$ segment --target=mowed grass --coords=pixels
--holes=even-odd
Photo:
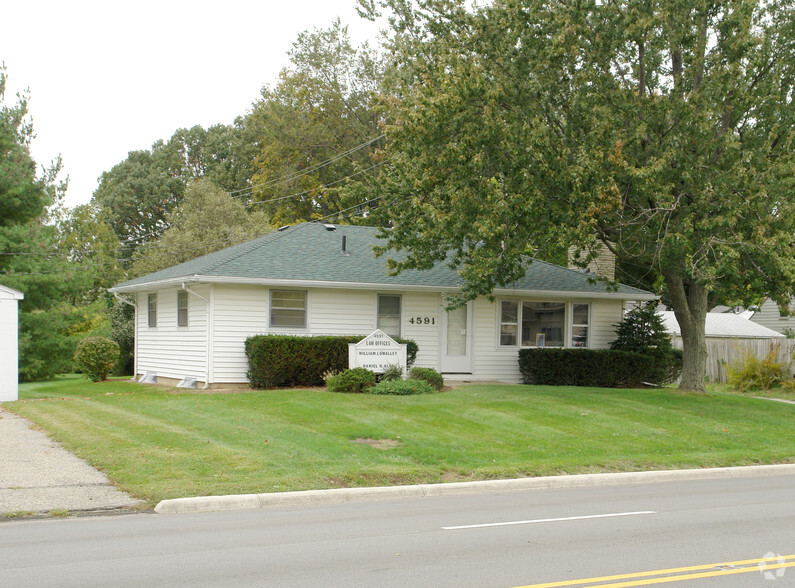
[[[106,473],[115,484],[151,505],[163,499],[188,496],[270,492],[340,487],[443,482],[573,473],[625,471],[795,462],[795,405],[719,392],[706,395],[684,394],[672,389],[638,390],[506,385],[469,385],[432,395],[402,397],[336,394],[321,389],[199,394],[117,380],[95,384],[76,376],[49,383],[21,385],[20,401],[2,405],[34,422],[72,451]]]

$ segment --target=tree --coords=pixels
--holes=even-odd
[[[391,11],[391,48],[401,73],[385,101],[392,123],[386,127],[389,165],[380,212],[392,228],[386,232],[391,247],[409,250],[393,269],[424,268],[445,258],[466,279],[465,297],[487,294],[520,276],[525,262],[573,245],[588,253],[598,240],[612,250],[623,265],[633,267],[663,286],[682,329],[684,356],[681,389],[705,390],[705,318],[712,303],[752,303],[766,293],[783,304],[795,290],[795,190],[793,82],[795,78],[795,23],[792,0],[695,0],[586,0],[579,2],[497,0],[468,10],[467,2],[454,0],[386,1],[380,4]]]
[[[273,88],[263,87],[261,99],[253,106],[248,122],[258,141],[259,149],[250,197],[254,205],[267,211],[275,225],[328,216],[339,211],[345,211],[365,201],[368,196],[359,190],[350,190],[350,185],[363,181],[375,174],[380,164],[371,157],[380,140],[379,120],[371,105],[371,98],[379,86],[381,75],[379,57],[366,44],[359,47],[351,45],[346,27],[337,20],[328,29],[300,33],[289,54],[292,65],[281,72],[279,83]],[[354,210],[353,217],[362,212]]]
[[[246,118],[239,118],[234,126],[214,125],[207,129],[197,125],[188,129],[178,128],[167,142],[159,140],[153,144],[151,150],[131,151],[126,159],[101,175],[99,185],[92,198],[92,205],[100,212],[99,219],[109,224],[122,242],[128,256],[141,243],[155,239],[168,228],[167,215],[181,203],[187,184],[205,177],[228,191],[241,190],[250,185],[256,149],[251,131],[247,127]]]
[[[37,175],[37,165],[30,153],[30,145],[33,138],[33,127],[27,112],[27,95],[21,95],[13,105],[5,101],[6,77],[5,69],[0,66],[0,282],[21,291],[26,297],[19,303],[19,347],[20,379],[25,380],[46,378],[70,366],[75,342],[73,333],[85,319],[85,315],[63,301],[82,286],[81,277],[71,268],[59,249],[58,231],[47,209],[61,202],[66,185],[56,180],[60,167],[60,158]]]
[[[185,183],[176,170],[169,167],[167,154],[164,150],[162,142],[157,142],[151,151],[134,151],[129,153],[127,159],[114,166],[111,170],[102,173],[99,185],[92,198],[92,203],[101,211],[102,219],[109,224],[122,242],[132,251],[137,243],[148,238],[156,238],[167,226],[164,218],[182,199]]]
[[[133,257],[132,275],[143,275],[246,241],[270,231],[271,227],[266,215],[261,211],[249,213],[240,199],[234,199],[207,179],[190,184],[187,189],[182,203],[165,218],[168,227],[159,239],[149,242],[137,249]]]

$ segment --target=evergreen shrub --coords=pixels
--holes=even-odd
[[[305,386],[319,386],[324,384],[324,374],[331,372],[340,372],[348,368],[348,345],[362,340],[366,336],[299,336],[277,335],[258,335],[246,339],[245,350],[249,368],[246,374],[252,388],[263,389],[278,387]],[[394,338],[397,342],[407,344],[407,362],[409,366],[415,361],[419,346],[412,340]]]
[[[365,368],[356,367],[358,368],[348,369],[343,371],[326,379],[326,385],[329,391],[333,392],[350,393],[364,393],[369,391],[375,385],[376,379],[375,373]]]
[[[413,367],[409,373],[409,379],[422,381],[426,382],[438,391],[442,390],[444,386],[444,380],[442,375],[437,371],[431,368]]]
[[[634,352],[650,356],[653,360],[648,372],[644,376],[644,381],[658,385],[662,385],[675,381],[681,373],[683,356],[681,351],[673,348],[671,336],[665,327],[662,317],[657,312],[657,302],[649,302],[630,311],[625,315],[621,323],[616,326],[616,338],[611,344],[610,349],[615,350]]]
[[[372,394],[381,395],[411,395],[435,393],[437,390],[425,380],[417,379],[408,379],[406,380],[388,380],[379,382],[368,391]]]
[[[74,355],[74,359],[81,372],[94,382],[105,380],[116,364],[120,353],[119,345],[112,340],[102,337],[86,337],[79,342]]]

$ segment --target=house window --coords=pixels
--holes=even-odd
[[[500,345],[509,346],[517,344],[518,322],[518,303],[515,301],[501,301],[500,314]]]
[[[521,306],[521,317],[522,333],[521,344],[523,346],[564,347],[565,319],[565,302],[540,302],[524,301]]]
[[[271,327],[296,328],[306,328],[306,291],[271,290],[271,300],[270,323]]]
[[[188,291],[179,291],[177,294],[177,325],[180,327],[188,327]]]
[[[377,324],[377,328],[392,337],[399,337],[401,324],[401,297],[397,295],[378,295]]]
[[[572,304],[572,334],[571,332],[572,347],[588,347],[589,315],[589,304]]]
[[[504,346],[539,347],[566,347],[567,319],[567,306],[571,313],[571,347],[588,347],[590,305],[586,303],[545,302],[531,301],[501,300],[500,304],[499,331],[499,345]]]
[[[148,327],[153,328],[157,326],[157,294],[148,294]]]

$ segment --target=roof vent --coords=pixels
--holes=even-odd
[[[277,229],[277,231],[281,232],[291,227],[289,226],[291,225],[285,225]]]
[[[341,253],[344,255],[350,255],[350,254],[347,249],[347,236],[343,235],[342,238],[342,248]]]
[[[324,228],[325,227],[327,231],[334,231],[336,230],[336,226],[333,224],[324,224]]]

